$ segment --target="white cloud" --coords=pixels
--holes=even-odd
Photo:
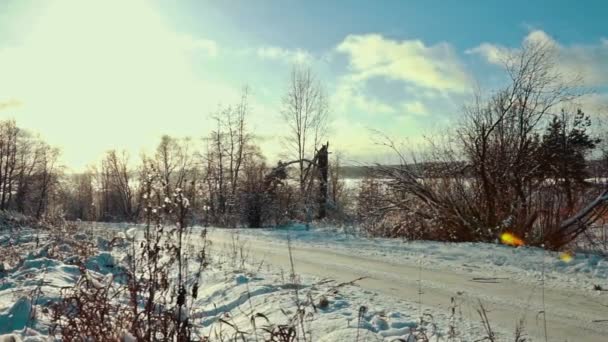
[[[504,47],[488,43],[483,43],[478,46],[474,48],[467,50],[466,53],[471,54],[478,54],[484,57],[489,63],[500,65],[504,62],[506,57],[511,53],[511,50]]]
[[[16,99],[7,99],[9,100],[1,101],[0,102],[0,111],[19,107],[22,105],[21,101],[20,101]]]
[[[362,83],[354,81],[348,75],[341,78],[335,91],[332,97],[332,110],[342,113],[347,113],[351,107],[367,114],[390,114],[395,112],[395,108],[390,104],[371,98],[365,94]]]
[[[345,115],[354,110],[373,115],[386,114],[398,115],[397,118],[429,115],[430,111],[422,99],[435,98],[442,95],[448,97],[454,94],[467,94],[471,89],[471,79],[450,45],[445,43],[428,46],[418,40],[409,40],[399,41],[389,39],[377,34],[368,34],[364,35],[349,35],[336,47],[336,51],[346,55],[349,59],[348,73],[339,79],[333,101],[338,112]],[[368,94],[371,79],[402,82],[403,99],[387,101],[376,98]]]
[[[363,81],[378,77],[388,79],[408,82],[422,88],[427,88],[450,92],[464,93],[470,90],[470,77],[460,62],[452,47],[447,43],[439,43],[428,47],[421,40],[407,40],[399,41],[386,38],[378,34],[366,34],[364,35],[350,35],[337,46],[336,50],[347,55],[349,59],[350,68],[355,78]]]
[[[256,51],[257,56],[263,59],[273,60],[277,61],[281,61],[293,64],[309,64],[313,61],[313,56],[308,52],[304,50],[300,49],[291,50],[279,47],[271,46],[267,46],[263,47],[259,47]]]
[[[197,38],[187,35],[180,35],[179,38],[183,47],[190,51],[202,51],[211,57],[217,57],[219,53],[220,49],[218,45],[215,41],[208,39],[201,38]]]
[[[608,119],[608,93],[598,94],[600,93],[593,93],[591,94],[587,94],[583,96],[576,101],[575,105],[579,107],[587,114],[591,115],[595,117],[603,117],[604,119]]]
[[[468,54],[477,54],[485,58],[490,63],[500,65],[504,64],[508,58],[519,51],[519,48],[507,47],[500,45],[485,42],[476,47],[464,51]],[[539,30],[532,30],[523,38],[522,45],[537,44],[541,44],[549,48],[559,48],[559,45],[556,41],[543,31]]]
[[[340,114],[348,114],[353,109],[372,116],[377,115],[395,114],[409,116],[424,116],[430,114],[429,108],[421,100],[412,100],[398,101],[395,103],[391,103],[380,100],[367,95],[363,88],[363,85],[359,82],[348,81],[347,77],[341,80],[332,98],[332,108]]]
[[[420,101],[413,101],[409,102],[403,102],[402,106],[406,114],[420,115],[424,116],[429,114],[429,110],[425,104]]]
[[[562,45],[545,32],[541,30],[533,30],[526,35],[523,40],[523,44],[536,43],[541,43],[554,49],[556,53],[556,65],[560,72],[566,77],[580,76],[585,84],[589,86],[608,85],[608,43],[606,39],[602,39],[596,44],[584,44]],[[478,54],[485,58],[489,63],[496,64],[502,64],[509,55],[519,50],[517,48],[507,47],[498,44],[484,43],[476,47],[468,50],[467,53]]]

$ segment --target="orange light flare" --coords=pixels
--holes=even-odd
[[[568,263],[573,260],[573,253],[572,253],[568,251],[564,251],[559,254],[559,259],[564,262],[567,263]]]
[[[507,232],[501,234],[500,238],[502,243],[507,245],[514,246],[519,247],[517,246],[522,246],[524,245],[524,241],[518,237],[511,233]]]

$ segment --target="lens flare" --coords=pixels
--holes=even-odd
[[[559,259],[566,263],[569,263],[571,260],[572,262],[573,257],[572,253],[567,251],[559,254]]]
[[[502,243],[507,245],[514,246],[522,246],[524,245],[524,241],[513,234],[508,232],[504,232],[506,233],[501,234],[501,239]]]

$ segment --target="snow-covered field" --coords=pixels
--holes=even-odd
[[[311,229],[296,225],[285,229],[239,230],[210,229],[212,264],[203,274],[198,297],[190,306],[190,318],[200,335],[214,341],[231,340],[238,335],[250,341],[262,341],[268,335],[264,329],[279,330],[296,323],[298,331],[305,331],[309,341],[415,341],[414,334],[424,334],[436,341],[476,341],[487,336],[477,311],[481,302],[485,306],[496,341],[512,341],[516,323],[523,319],[526,333],[535,341],[544,341],[542,310],[547,313],[548,341],[604,341],[608,333],[608,293],[598,289],[608,289],[608,260],[596,255],[575,254],[569,261],[558,254],[527,247],[513,248],[496,244],[416,242],[355,237],[335,228]],[[100,225],[97,229],[77,234],[54,235],[32,229],[22,229],[18,232],[0,231],[0,245],[4,254],[0,257],[0,335],[14,333],[17,340],[47,341],[51,318],[50,304],[59,300],[61,288],[73,286],[80,280],[81,272],[75,261],[83,256],[87,276],[101,282],[113,280],[108,274],[118,274],[125,255],[124,249],[107,247],[113,236],[123,236],[128,226],[118,225],[112,228]],[[187,240],[194,245],[202,243],[197,233]],[[287,247],[289,238],[292,258]]]

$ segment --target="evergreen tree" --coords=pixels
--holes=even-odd
[[[545,177],[553,179],[561,184],[566,194],[569,208],[573,208],[573,198],[572,191],[575,186],[582,186],[585,180],[588,176],[586,160],[585,158],[588,153],[593,150],[600,141],[600,139],[593,138],[588,134],[588,129],[591,125],[591,121],[589,117],[579,109],[574,115],[570,116],[564,111],[558,116],[554,116],[543,136],[541,148],[541,171]]]

